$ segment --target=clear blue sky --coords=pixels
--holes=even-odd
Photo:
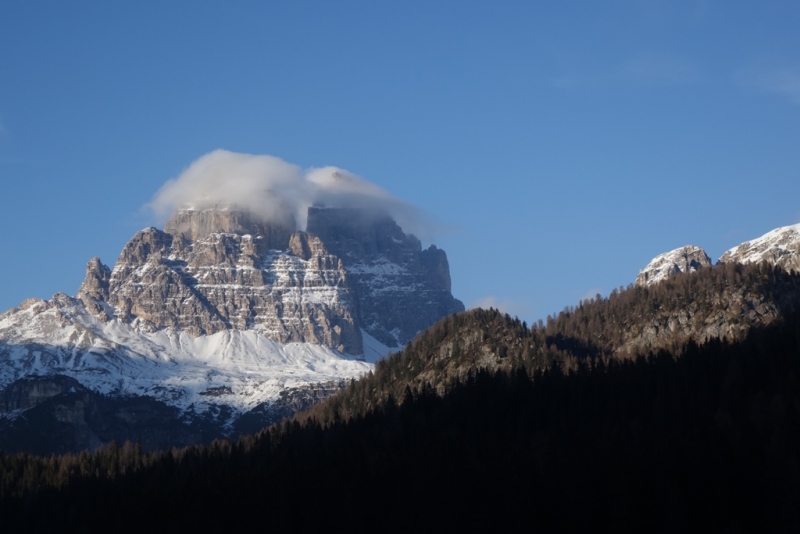
[[[48,298],[57,291],[76,294],[88,258],[98,255],[111,266],[133,232],[154,222],[141,209],[163,183],[213,148],[277,156],[304,167],[333,165],[350,170],[423,209],[452,230],[434,239],[449,254],[454,294],[468,305],[494,302],[528,320],[544,317],[589,295],[627,285],[654,255],[689,243],[703,246],[715,260],[730,246],[800,220],[800,8],[797,1],[415,2],[212,2],[55,2],[6,0],[0,4],[0,310],[29,297]]]

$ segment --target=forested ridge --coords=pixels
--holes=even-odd
[[[664,285],[618,291],[605,299],[592,299],[532,328],[495,310],[473,310],[444,319],[336,396],[289,420],[238,440],[144,454],[135,444],[112,445],[92,453],[45,457],[0,454],[0,511],[4,525],[37,530],[56,528],[115,531],[138,527],[206,529],[262,524],[264,530],[291,531],[322,528],[393,531],[493,528],[564,530],[612,529],[634,531],[780,531],[800,528],[800,314],[796,313],[798,277],[779,270],[740,266],[708,269]],[[709,301],[709,315],[717,313],[730,294],[765,316],[771,305],[778,312],[746,332],[732,328],[729,340],[679,341],[679,334],[657,338],[662,347],[636,355],[618,350],[642,313],[645,322],[682,313],[688,299]]]
[[[366,413],[392,396],[396,399],[404,396],[406,388],[432,387],[441,394],[451,385],[478,369],[513,371],[522,367],[530,374],[557,364],[567,370],[586,360],[608,361],[632,358],[665,349],[678,355],[687,342],[718,338],[732,341],[743,338],[753,327],[763,326],[800,311],[800,275],[766,265],[746,265],[730,263],[680,274],[652,287],[633,287],[612,291],[609,297],[586,300],[530,327],[525,323],[495,310],[476,309],[444,318],[415,338],[399,353],[377,363],[374,371],[331,398],[296,417],[326,421]]]

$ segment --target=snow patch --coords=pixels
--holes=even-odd
[[[402,350],[402,346],[397,346],[391,347],[384,344],[377,340],[363,329],[361,329],[364,351],[363,356],[366,362],[373,364],[379,360],[386,357],[388,354]]]
[[[6,314],[0,320],[0,389],[22,376],[63,374],[74,378],[90,389],[109,395],[138,395],[149,396],[185,411],[203,412],[224,405],[232,409],[234,417],[264,402],[277,399],[283,390],[310,384],[356,378],[372,369],[373,363],[391,350],[364,332],[364,355],[348,355],[325,346],[306,343],[279,343],[268,338],[266,331],[256,329],[243,331],[229,330],[206,336],[193,337],[182,331],[169,329],[147,332],[115,319],[104,323],[90,313],[79,300],[67,297],[67,305],[56,305],[52,300],[44,306],[32,306]],[[226,392],[222,395],[210,395],[208,391]]]
[[[777,228],[760,237],[743,243],[726,251],[720,258],[720,262],[731,261],[731,257],[740,263],[755,263],[774,260],[775,252],[793,254],[792,248],[797,248],[800,243],[800,222],[798,224]]]

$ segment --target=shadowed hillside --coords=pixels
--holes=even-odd
[[[8,525],[44,530],[54,527],[106,531],[135,528],[232,528],[260,524],[272,531],[322,530],[436,531],[458,529],[670,531],[792,531],[800,526],[800,314],[789,312],[797,279],[778,270],[751,268],[730,271],[716,268],[694,288],[725,302],[729,295],[753,295],[765,308],[773,305],[777,313],[748,331],[739,330],[727,340],[687,341],[675,349],[676,337],[665,337],[662,349],[618,357],[618,344],[636,321],[618,321],[650,306],[655,314],[639,319],[646,321],[680,312],[683,280],[651,290],[628,290],[578,306],[533,329],[494,310],[475,310],[444,319],[341,393],[290,420],[240,440],[148,453],[131,444],[101,449],[95,453],[44,458],[27,455],[0,455],[0,512]],[[732,285],[728,272],[741,278]]]

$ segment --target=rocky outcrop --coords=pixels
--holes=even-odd
[[[658,283],[677,273],[690,272],[712,265],[711,259],[702,248],[692,245],[688,245],[657,256],[640,272],[635,281],[635,286],[646,286]]]
[[[78,294],[89,309],[102,318],[109,319],[111,314],[146,331],[172,327],[197,336],[229,330],[261,329],[278,342],[306,342],[322,344],[353,355],[363,352],[360,331],[356,323],[354,298],[342,262],[327,251],[319,239],[301,232],[289,233],[284,227],[255,221],[251,216],[232,210],[180,210],[166,226],[172,233],[150,228],[137,233],[125,247],[111,273],[96,259],[87,265],[87,277]]]
[[[104,304],[109,300],[109,283],[111,275],[111,271],[107,266],[102,263],[98,257],[94,257],[87,263],[86,270],[86,276],[78,292],[78,297],[91,312],[105,321],[110,320],[114,313]]]
[[[752,328],[766,326],[783,317],[796,312],[800,296],[796,283],[786,274],[776,281],[761,280],[751,268],[746,272],[747,267],[733,264],[718,265],[703,271],[708,276],[699,280],[695,278],[670,289],[662,288],[661,292],[650,292],[649,297],[640,303],[640,309],[636,310],[637,321],[629,320],[613,352],[619,356],[631,356],[661,349],[677,350],[690,339],[702,343],[714,338],[733,340],[742,339]]]
[[[287,248],[289,240],[296,227],[294,218],[290,211],[286,208],[276,213],[267,214],[268,219],[260,218],[248,212],[229,207],[219,207],[215,208],[203,209],[184,208],[177,211],[165,225],[164,231],[189,243],[207,238],[212,234],[217,233],[260,236],[261,252],[272,249],[283,250]]]
[[[778,228],[756,239],[745,242],[725,252],[719,259],[719,263],[759,263],[764,262],[781,267],[786,270],[800,272],[800,223],[796,225]]]
[[[308,209],[307,232],[319,237],[328,249],[342,260],[357,299],[359,322],[368,333],[388,346],[401,345],[442,317],[463,310],[465,305],[452,296],[448,262],[445,252],[433,246],[423,251],[420,242],[414,235],[407,234],[387,215],[364,210],[315,206]]]
[[[53,397],[66,393],[70,393],[87,390],[79,382],[71,378],[63,376],[55,376],[51,377],[34,377],[17,380],[0,391],[0,412],[10,412],[27,410]]]
[[[726,251],[719,259],[717,263],[733,263],[746,264],[763,262],[780,267],[787,271],[800,272],[800,224],[775,229],[760,237],[743,243]],[[657,256],[640,272],[635,281],[636,286],[648,286],[662,281],[675,274],[682,272],[692,272],[712,264],[709,257],[702,248],[690,245]]]

